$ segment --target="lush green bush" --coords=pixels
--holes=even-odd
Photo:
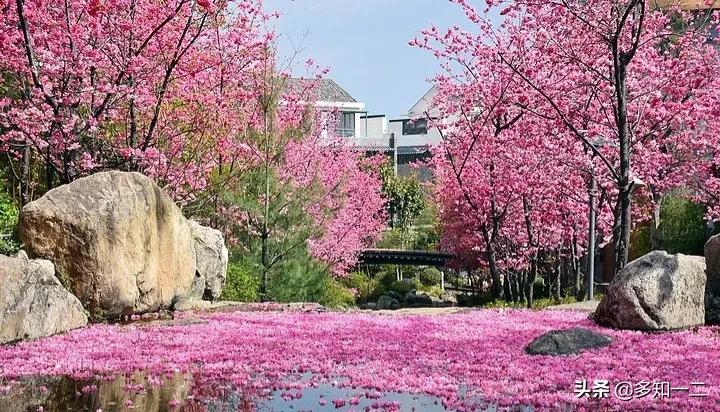
[[[411,281],[394,281],[388,289],[388,291],[393,291],[403,296],[407,293],[415,290],[419,289],[419,283],[414,279]]]
[[[357,302],[368,302],[373,294],[378,285],[378,281],[375,279],[371,279],[364,273],[358,272],[354,272],[347,277],[340,280],[340,283],[345,287],[349,289],[353,289],[357,292],[355,296]]]
[[[326,283],[326,287],[324,295],[319,301],[319,303],[327,307],[334,308],[349,308],[355,306],[355,301],[356,297],[345,287],[337,281],[330,279],[328,279]]]
[[[281,263],[277,274],[271,278],[269,284],[268,297],[274,301],[287,303],[294,302],[316,302],[331,308],[346,308],[355,305],[355,298],[349,290],[339,282],[331,278],[327,267],[323,264],[309,258],[305,260],[296,258]]]
[[[397,281],[397,274],[393,271],[381,271],[375,275],[375,279],[378,283],[380,285],[386,289],[390,289],[393,283]]]
[[[706,236],[707,224],[705,220],[705,208],[693,202],[681,193],[667,195],[663,200],[660,215],[660,220],[655,235],[655,247],[673,254],[679,253],[691,255],[703,255]],[[631,237],[630,259],[636,259],[650,252],[653,247],[651,221],[640,223],[634,230]]]
[[[703,255],[707,225],[704,218],[705,210],[703,206],[694,203],[686,197],[677,195],[666,197],[662,204],[660,224],[658,230],[661,241],[661,248],[672,254],[680,253],[691,255]]]
[[[433,286],[440,285],[442,276],[440,271],[433,267],[429,267],[421,270],[418,274],[419,279],[420,283],[424,286]]]
[[[433,285],[435,286],[423,286],[419,289],[417,291],[418,294],[423,293],[425,293],[432,297],[438,298],[442,298],[443,292],[441,286],[437,285]]]
[[[298,258],[288,259],[277,264],[274,274],[269,278],[268,294],[268,298],[273,301],[286,303],[295,302],[319,302],[324,298],[328,277],[327,268],[319,263],[314,261],[308,257],[296,257]]]
[[[17,205],[10,196],[5,189],[4,184],[0,184],[0,254],[9,255],[15,254],[20,248],[20,243],[17,239],[16,230],[19,214],[19,209]],[[4,183],[4,174],[0,172],[0,177]]]
[[[241,302],[253,302],[259,300],[259,293],[260,281],[259,276],[246,266],[232,261],[228,266],[227,278],[225,287],[220,299]]]

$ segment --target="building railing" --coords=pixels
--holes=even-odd
[[[383,136],[381,137],[361,137],[357,138],[353,137],[349,139],[355,147],[378,147],[387,148],[391,147],[390,144],[390,136]]]
[[[342,128],[336,130],[337,136],[344,137],[354,137],[355,135],[355,129],[342,129]]]

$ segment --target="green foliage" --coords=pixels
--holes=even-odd
[[[397,276],[394,270],[389,270],[385,271],[382,271],[376,274],[375,278],[381,286],[388,290],[397,279]]]
[[[415,177],[402,177],[395,174],[392,163],[388,161],[383,164],[380,168],[380,175],[382,182],[382,191],[387,201],[387,212],[391,219],[390,223],[393,228],[398,228],[402,229],[407,228],[411,225],[413,220],[421,214],[425,205],[424,194],[419,180]]]
[[[403,296],[409,292],[414,290],[418,290],[421,285],[414,279],[411,281],[406,280],[402,281],[394,281],[387,290],[390,291],[394,291]]]
[[[424,286],[433,286],[441,284],[441,272],[437,269],[433,267],[423,268],[419,273],[418,276],[420,283]]]
[[[339,282],[332,279],[326,266],[306,256],[305,260],[298,258],[285,260],[277,266],[278,270],[269,280],[268,298],[274,301],[287,303],[296,302],[316,302],[331,308],[347,308],[355,305],[355,298],[351,292]]]
[[[672,254],[680,253],[691,255],[704,255],[704,250],[706,223],[704,219],[705,208],[680,195],[669,195],[663,200],[660,223],[658,230],[658,234],[661,241],[661,248]]]
[[[690,255],[703,255],[706,236],[705,208],[693,202],[682,192],[665,195],[661,206],[659,223],[655,232],[655,248],[664,250],[671,254],[680,253]],[[653,248],[653,237],[652,222],[643,222],[632,232],[631,241],[630,259],[636,259],[650,252]]]
[[[385,231],[377,247],[387,249],[420,250],[437,250],[440,237],[440,228],[438,223],[435,209],[433,203],[424,203],[424,206],[419,216],[412,221],[412,224],[406,227],[395,227]]]
[[[19,215],[19,210],[18,206],[8,193],[5,186],[5,174],[3,171],[0,175],[0,182],[4,183],[0,185],[0,254],[9,255],[15,254],[20,248],[20,242],[17,240],[16,231]]]
[[[385,294],[385,288],[380,283],[377,278],[372,279],[364,273],[360,272],[354,272],[349,276],[340,280],[340,283],[345,287],[349,289],[353,289],[357,292],[356,297],[357,302],[367,302],[376,297],[377,292],[383,292],[380,294]]]
[[[225,300],[243,302],[256,302],[259,298],[259,294],[260,280],[256,273],[251,269],[239,263],[231,262],[228,267],[226,284],[222,294],[221,299]]]
[[[303,258],[298,257],[284,260],[276,265],[276,269],[269,279],[268,298],[274,301],[283,302],[320,302],[324,299],[326,286],[329,279],[328,272],[326,267],[308,257]]]
[[[632,260],[636,259],[648,253],[652,250],[650,236],[651,231],[649,222],[644,222],[644,224],[640,224],[632,231],[631,235],[629,255],[629,259]]]
[[[508,302],[504,300],[494,300],[481,304],[485,308],[516,308],[523,309],[527,307],[526,302]],[[559,304],[552,298],[533,299],[533,309],[538,310],[543,309],[549,306],[553,306]],[[562,298],[560,304],[565,304],[576,303],[577,301],[574,297],[568,296]]]
[[[441,298],[443,294],[442,288],[437,285],[433,285],[435,286],[421,286],[417,291],[418,294],[423,293],[425,293],[432,297],[439,298]]]
[[[285,165],[287,146],[307,135],[309,124],[305,122],[294,128],[276,129],[273,120],[278,104],[278,97],[276,93],[263,98],[266,124],[259,130],[249,133],[249,137],[257,152],[255,159],[249,166],[232,171],[218,172],[215,187],[222,187],[221,199],[224,207],[232,211],[238,211],[240,216],[229,214],[225,223],[231,230],[239,246],[233,252],[242,259],[242,263],[260,276],[260,290],[263,297],[284,301],[319,301],[328,275],[326,267],[311,259],[307,246],[308,240],[320,234],[322,228],[306,211],[316,203],[321,186],[317,178],[298,186],[289,176],[279,172]]]
[[[356,297],[346,288],[339,282],[328,278],[327,287],[324,297],[318,302],[327,307],[347,309],[355,306],[355,301]]]

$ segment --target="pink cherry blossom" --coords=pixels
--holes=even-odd
[[[704,327],[673,333],[651,334],[603,329],[596,326],[582,313],[566,311],[477,310],[442,316],[386,316],[363,313],[237,312],[185,316],[194,322],[180,322],[174,326],[146,324],[116,325],[95,325],[62,335],[0,348],[0,379],[8,381],[41,375],[68,375],[79,378],[122,375],[142,371],[153,376],[171,376],[177,373],[192,373],[196,384],[193,395],[199,400],[213,397],[214,389],[230,384],[247,394],[261,397],[277,388],[291,394],[320,384],[359,389],[375,399],[380,393],[407,392],[439,397],[449,409],[472,409],[486,405],[526,405],[542,409],[573,408],[615,410],[713,410],[720,401],[720,361],[716,355],[720,348],[717,327]],[[704,382],[707,398],[689,397],[687,393],[676,393],[670,398],[647,397],[624,401],[614,398],[591,400],[574,396],[574,387],[576,380],[601,380],[613,382],[667,381],[676,386],[688,386],[692,382]],[[614,341],[609,347],[566,357],[531,356],[524,353],[524,347],[543,332],[572,327],[584,327],[611,336]],[[462,398],[459,393],[462,386],[468,390]],[[334,401],[351,402],[352,396]]]

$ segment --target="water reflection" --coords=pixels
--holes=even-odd
[[[10,383],[10,389],[4,395],[0,392],[0,411],[22,412],[27,411],[96,411],[101,410],[105,412],[116,411],[154,411],[193,410],[192,405],[188,404],[187,399],[191,392],[192,380],[184,375],[176,375],[157,383],[153,382],[144,375],[139,373],[129,377],[120,376],[107,380],[75,380],[65,377],[44,377]]]
[[[213,412],[236,411],[384,411],[418,411],[439,412],[447,410],[439,398],[416,394],[392,392],[382,393],[372,390],[342,388],[327,384],[301,389],[268,391],[256,390],[252,392],[237,389],[231,385],[210,385],[196,382],[191,375],[183,374],[159,378],[137,373],[128,377],[121,376],[108,379],[76,380],[65,377],[45,377],[25,380],[8,384],[0,381],[0,411],[18,412],[33,411],[53,412],[80,411],[102,412],[127,411],[208,411]],[[481,409],[488,411],[498,410],[495,406],[474,404]],[[531,408],[517,408],[512,411],[531,411]]]

